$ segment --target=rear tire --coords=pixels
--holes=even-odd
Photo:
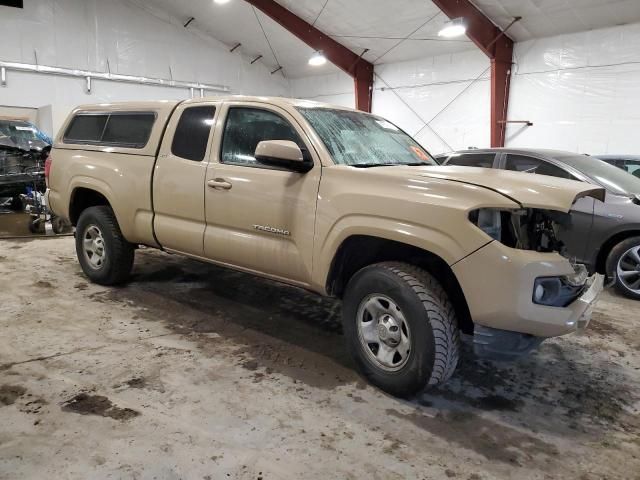
[[[50,222],[51,220],[51,224],[53,232],[57,235],[65,233],[65,229],[66,231],[70,225],[64,220],[60,217],[56,216],[52,216]]]
[[[40,218],[38,217],[33,218],[33,217],[29,220],[28,227],[29,231],[33,234],[42,234],[43,232],[41,226],[42,228],[42,223]]]
[[[640,300],[640,237],[631,237],[617,244],[610,252],[606,264],[606,271],[608,276],[615,279],[614,285],[617,291],[623,295],[631,299]]]
[[[427,386],[434,386],[448,380],[456,369],[460,353],[460,342],[455,311],[445,292],[436,279],[422,269],[401,262],[383,262],[366,267],[357,272],[348,283],[343,302],[343,323],[346,340],[357,366],[369,381],[388,393],[403,397],[411,395]]]
[[[122,283],[128,279],[133,265],[135,252],[134,245],[124,239],[112,209],[107,206],[96,206],[88,208],[81,213],[76,226],[76,250],[78,259],[85,274],[92,282],[104,285],[114,285]]]

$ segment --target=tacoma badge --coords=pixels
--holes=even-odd
[[[278,228],[267,226],[258,225],[254,224],[253,228],[257,230],[286,236],[290,236],[290,232],[287,230],[285,230]]]

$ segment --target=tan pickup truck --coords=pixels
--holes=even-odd
[[[588,324],[592,306],[603,286],[602,276],[588,277],[585,269],[562,256],[563,248],[555,233],[571,226],[570,208],[576,199],[587,195],[603,200],[604,191],[585,183],[505,171],[458,167],[439,167],[420,145],[392,123],[374,115],[308,101],[243,96],[237,97],[81,106],[72,112],[59,134],[47,166],[50,207],[76,226],[76,253],[87,277],[105,286],[125,282],[132,268],[136,246],[144,245],[237,269],[342,299],[345,337],[357,364],[371,382],[392,393],[402,396],[447,380],[455,370],[460,352],[460,332],[471,335],[476,353],[511,358],[527,352],[545,338],[572,332]]]

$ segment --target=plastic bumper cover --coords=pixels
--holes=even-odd
[[[473,321],[477,325],[506,331],[523,333],[539,337],[551,337],[566,334],[586,327],[590,320],[593,307],[604,285],[603,275],[596,274],[588,279],[584,289],[578,298],[564,307],[547,306],[535,304],[531,298],[536,278],[570,275],[575,271],[566,259],[557,254],[512,249],[497,242],[492,242],[452,266],[466,298]]]

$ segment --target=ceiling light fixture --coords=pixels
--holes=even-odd
[[[445,23],[442,29],[438,32],[438,36],[448,38],[457,37],[466,34],[466,25],[463,18],[459,17],[451,20]]]
[[[308,62],[309,64],[310,65],[315,66],[319,66],[323,65],[328,61],[322,52],[323,51],[316,51],[310,58]]]
[[[221,4],[220,5],[228,3],[231,0],[215,0],[213,1],[217,4]]]

